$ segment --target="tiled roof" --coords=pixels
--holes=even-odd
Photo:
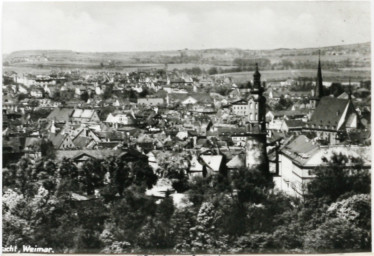
[[[288,143],[282,148],[281,153],[289,157],[296,164],[301,166],[310,167],[314,167],[323,164],[322,158],[325,157],[329,159],[334,153],[340,153],[349,157],[362,158],[365,166],[371,166],[371,151],[370,147],[351,146],[341,145],[337,145],[325,147],[313,143],[304,135],[300,135]]]
[[[9,137],[5,138],[7,139],[3,138],[3,149],[7,147],[12,148],[13,153],[14,152],[16,152],[20,151],[22,145],[20,137]]]
[[[114,156],[119,154],[119,151],[111,150],[113,149],[94,150],[90,150],[84,149],[86,150],[56,150],[56,158],[57,160],[61,160],[64,158],[74,159],[84,154],[91,156],[97,159],[103,159],[109,156]]]
[[[170,93],[172,94],[168,94],[168,95],[171,100],[178,101],[183,101],[190,97],[191,97],[197,100],[197,102],[202,103],[212,103],[213,101],[212,97],[209,94],[205,93],[192,93],[184,94]]]
[[[88,119],[91,118],[95,111],[91,109],[75,109],[75,110],[72,116],[74,118],[84,118]]]
[[[273,143],[277,141],[279,141],[285,138],[285,134],[281,132],[273,131],[271,133],[272,136],[269,138],[267,138],[267,142],[269,143]]]
[[[49,140],[51,141],[55,148],[59,148],[63,141],[65,137],[66,136],[64,136],[60,134],[52,134],[52,132],[49,136]]]
[[[306,153],[318,147],[312,143],[305,135],[301,135],[299,136],[288,144],[285,148],[288,149],[292,150],[293,152],[300,153]]]
[[[313,143],[304,135],[300,135],[283,147],[282,152],[283,154],[288,156],[289,157],[295,162],[300,165],[304,165],[315,152],[318,151],[318,146]]]
[[[93,139],[89,137],[85,137],[80,136],[76,137],[73,141],[74,145],[78,148],[84,148],[88,145],[87,144]]]
[[[331,129],[337,129],[338,123],[342,116],[346,107],[350,100],[327,97],[323,97],[320,101],[311,118],[308,124],[316,127],[316,128],[320,126],[324,128],[327,127]]]
[[[272,111],[275,117],[280,117],[287,116],[291,117],[302,116],[306,115],[308,111],[306,110],[281,110],[277,111]]]
[[[302,127],[306,124],[301,120],[294,120],[290,119],[292,120],[287,120],[285,121],[289,129],[290,128]]]

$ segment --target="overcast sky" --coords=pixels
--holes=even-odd
[[[41,49],[62,49],[78,51],[141,51],[213,48],[224,48],[231,47],[247,49],[298,48],[346,44],[370,41],[370,2],[364,2],[105,2],[60,2],[48,3],[18,2],[12,3],[6,1],[3,5],[2,25],[3,54],[18,50]]]

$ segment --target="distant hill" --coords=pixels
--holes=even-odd
[[[250,67],[255,61],[259,61],[263,69],[272,70],[295,69],[305,69],[314,68],[318,56],[318,52],[321,51],[321,58],[324,64],[324,69],[335,70],[343,68],[370,68],[371,53],[370,52],[370,42],[357,44],[332,46],[317,48],[289,49],[283,48],[268,50],[251,50],[231,48],[223,49],[212,49],[190,50],[189,49],[166,51],[140,52],[76,52],[68,50],[29,50],[13,52],[3,56],[3,65],[6,67],[32,68],[36,67],[41,68],[67,68],[71,67],[76,68],[98,68],[102,67],[120,69],[136,65],[161,68],[166,64],[170,65],[174,68],[182,68],[186,65],[191,66],[195,65],[203,68],[214,66],[220,67],[224,70],[234,67],[239,67],[244,71],[250,69]]]
[[[262,81],[266,81],[270,82],[277,81],[283,81],[289,79],[304,78],[308,78],[314,80],[317,75],[317,69],[299,69],[295,70],[291,69],[292,70],[261,70],[261,75]],[[369,80],[371,75],[370,70],[361,70],[346,70],[345,69],[343,73],[342,70],[336,71],[329,71],[323,70],[322,74],[324,81],[333,82],[347,82],[348,80],[355,81],[360,81]],[[244,83],[251,79],[253,75],[253,71],[248,72],[242,72],[228,73],[213,75],[216,77],[231,77],[233,82],[239,84]]]

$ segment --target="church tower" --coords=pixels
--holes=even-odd
[[[320,55],[319,53],[318,67],[317,74],[316,85],[314,90],[314,94],[311,99],[311,104],[313,109],[315,109],[318,104],[320,99],[324,96],[325,96],[324,93],[322,74],[321,63],[320,59]]]
[[[249,136],[247,137],[246,148],[246,166],[250,168],[261,165],[267,172],[269,169],[269,165],[267,156],[266,143],[266,138],[267,134],[266,127],[266,99],[263,95],[264,89],[263,85],[261,83],[261,75],[259,71],[258,64],[256,63],[255,73],[253,75],[253,87],[248,98],[249,110],[249,121],[247,129]]]
[[[256,62],[255,72],[253,75],[253,87],[250,93],[249,99],[248,100],[249,102],[253,101],[254,103],[253,107],[251,108],[254,110],[254,114],[255,118],[249,119],[249,122],[258,126],[259,130],[266,133],[266,122],[265,118],[266,114],[266,99],[263,95],[264,91],[264,87],[261,83],[261,75],[259,71],[258,65]]]

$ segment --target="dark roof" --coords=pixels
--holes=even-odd
[[[112,149],[119,145],[121,143],[119,142],[100,142],[97,144],[100,149]]]
[[[110,141],[122,141],[125,137],[125,135],[121,132],[112,130],[110,131],[94,132],[99,138],[101,138],[110,139]]]
[[[285,155],[292,159],[293,162],[304,165],[310,158],[316,152],[319,150],[319,147],[313,143],[304,135],[301,135],[296,138],[292,140],[282,148],[281,152]]]
[[[278,132],[273,130],[271,133],[271,137],[269,138],[267,138],[267,142],[271,144],[272,143],[276,143],[274,142],[279,141],[285,138],[285,134],[281,132]]]
[[[125,159],[130,162],[133,161],[143,160],[148,159],[148,157],[142,153],[137,150],[133,149],[128,149],[130,150],[125,151],[118,155],[120,158]]]
[[[197,131],[193,130],[189,131],[188,130],[188,135],[191,136],[198,136],[198,135]]]
[[[316,127],[320,126],[324,127],[328,126],[328,127],[336,129],[339,121],[340,120],[349,101],[349,100],[345,99],[341,99],[330,97],[322,97],[309,122],[310,125],[315,125]]]
[[[3,148],[7,147],[12,148],[12,151],[15,152],[19,152],[21,149],[22,144],[21,141],[20,137],[5,137],[7,138],[3,138]]]
[[[299,120],[294,120],[290,119],[292,120],[287,120],[285,121],[288,127],[291,128],[299,127],[303,127],[305,123],[303,121]]]
[[[114,150],[110,149],[94,150],[90,150],[84,149],[86,150],[56,150],[56,159],[58,160],[62,160],[63,158],[74,159],[75,159],[79,158],[84,155],[87,155],[93,158],[100,159],[104,159],[110,156],[114,156],[119,154],[121,152]]]
[[[295,117],[299,116],[301,117],[306,115],[308,111],[309,110],[302,110],[298,109],[300,110],[284,110],[272,111],[273,115],[276,117],[284,117],[282,116]]]
[[[87,137],[77,136],[73,141],[74,145],[78,148],[85,148],[87,145],[92,139],[93,138]]]
[[[197,100],[197,102],[202,103],[211,103],[213,102],[213,98],[207,93],[196,93],[180,94],[170,93],[172,94],[168,94],[170,99],[174,100],[175,101],[183,101],[190,97],[191,97]]]
[[[52,132],[49,136],[49,139],[52,143],[55,148],[59,148],[63,141],[65,137],[66,136],[64,136],[60,134],[52,134]]]
[[[167,95],[170,99],[171,100],[178,101],[182,101],[188,98],[189,94],[172,93],[171,93]]]
[[[248,101],[244,99],[239,99],[239,100],[232,102],[231,101],[231,105],[247,105],[248,103]]]
[[[210,142],[206,139],[203,138],[199,138],[196,143],[198,145],[208,147],[210,146]]]
[[[285,149],[287,149],[295,153],[307,153],[314,149],[318,148],[318,146],[312,143],[306,136],[302,135],[300,135],[292,141],[287,145],[286,144]]]

